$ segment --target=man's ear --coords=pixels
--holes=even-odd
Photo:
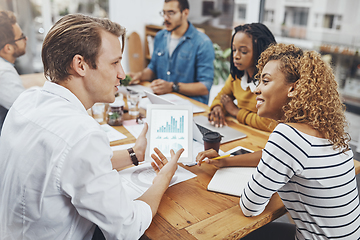
[[[13,54],[14,48],[14,46],[13,45],[8,43],[8,44],[5,45],[2,50],[3,50],[5,54]]]
[[[189,13],[189,9],[184,9],[183,12],[185,14],[186,18],[188,17]]]
[[[82,77],[85,75],[87,67],[88,67],[85,61],[84,60],[83,56],[77,54],[73,57],[71,65],[71,70],[69,71],[72,71]]]
[[[293,84],[292,83],[288,90],[288,97],[290,98],[295,96],[295,85]]]

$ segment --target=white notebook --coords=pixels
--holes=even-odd
[[[251,178],[252,174],[256,171],[256,167],[225,167],[217,170],[214,175],[207,187],[208,190],[216,192],[223,193],[240,197],[244,189],[248,182]],[[250,152],[254,152],[239,146],[223,154],[225,155],[228,154],[234,155],[231,153],[237,152],[241,154],[245,153],[244,150]]]
[[[244,189],[252,175],[256,171],[256,167],[228,167],[224,168],[221,168],[218,170],[216,172],[208,185],[207,189],[210,191],[218,192],[236,196],[240,197]]]

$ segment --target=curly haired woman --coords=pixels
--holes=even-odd
[[[360,212],[358,191],[356,183],[353,159],[353,154],[348,145],[350,138],[344,129],[347,125],[344,114],[344,107],[340,100],[336,82],[331,67],[322,60],[319,54],[313,51],[303,51],[293,45],[278,44],[270,47],[262,53],[257,66],[260,72],[256,76],[260,81],[255,91],[257,95],[257,106],[259,116],[271,118],[280,122],[270,136],[266,145],[262,152],[260,161],[255,172],[240,197],[240,206],[245,216],[255,216],[261,213],[274,193],[278,193],[296,225],[283,223],[270,223],[248,235],[243,239],[357,239],[360,235]],[[241,165],[240,160],[225,158],[226,165]],[[211,157],[216,154],[212,152],[203,155]]]
[[[257,72],[256,64],[262,52],[272,43],[276,43],[274,36],[264,24],[260,23],[251,23],[237,26],[231,40],[230,71],[231,73],[226,81],[224,86],[212,102],[210,111],[208,118],[211,124],[220,127],[226,125],[225,118],[225,114],[235,117],[239,122],[261,130],[272,131],[276,124],[272,120],[260,117],[256,113],[256,96],[254,92],[256,85],[253,79]],[[233,101],[235,99],[238,101],[236,106]]]

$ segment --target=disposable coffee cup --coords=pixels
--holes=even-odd
[[[217,132],[208,132],[203,135],[204,146],[204,150],[213,149],[218,152],[219,150],[221,140],[223,136],[221,135]]]

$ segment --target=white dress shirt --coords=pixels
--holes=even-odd
[[[151,206],[142,201],[133,201],[128,198],[120,182],[119,174],[112,167],[111,161],[112,153],[106,134],[95,120],[89,116],[79,99],[67,89],[57,84],[46,82],[42,89],[30,89],[21,94],[12,106],[4,123],[3,132],[0,144],[0,239],[91,239],[96,223],[103,232],[107,239],[138,239],[150,225],[152,218]]]
[[[0,136],[1,134],[1,130],[3,122],[9,109],[18,96],[25,90],[22,81],[13,64],[0,57]]]

